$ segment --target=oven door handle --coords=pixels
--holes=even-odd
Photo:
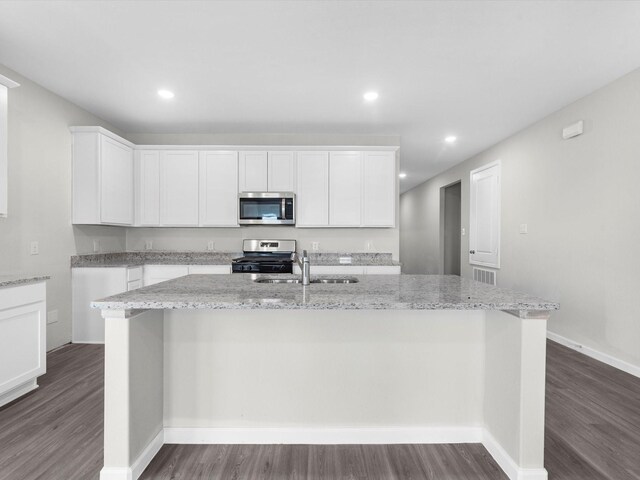
[[[286,210],[286,200],[287,199],[283,198],[281,200],[281,214],[280,218],[281,220],[285,220]]]

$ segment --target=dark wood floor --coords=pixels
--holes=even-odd
[[[250,479],[281,480],[399,479],[468,480],[502,480],[507,478],[480,444],[457,445],[320,446],[244,445],[207,446],[197,445],[165,445],[141,477],[147,480]],[[0,480],[97,480],[102,463],[103,347],[94,345],[71,345],[48,354],[48,373],[39,380],[40,389],[0,409]],[[640,480],[640,380],[554,343],[548,343],[547,417],[545,463],[551,480]]]

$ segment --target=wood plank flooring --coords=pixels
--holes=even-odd
[[[201,479],[246,480],[354,480],[358,479],[385,480],[502,480],[507,479],[483,447],[476,444],[456,445],[345,445],[341,446],[277,445],[165,445],[140,478],[147,480],[197,480]],[[48,373],[39,379],[40,389],[0,409],[0,480],[98,480],[102,461],[103,391],[103,347],[96,345],[70,345],[48,354]],[[547,360],[547,392],[545,464],[551,480],[640,480],[640,379],[615,369],[549,341]]]

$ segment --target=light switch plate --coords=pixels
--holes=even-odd
[[[318,251],[319,249],[319,242],[312,242],[312,250],[314,251]]]
[[[519,233],[522,234],[528,234],[528,225],[523,223],[524,224],[520,224],[519,229]]]
[[[152,250],[153,246],[153,242],[150,240],[146,240],[145,243],[145,250]]]
[[[214,251],[215,249],[215,242],[213,240],[209,240],[207,244],[207,250],[210,251]]]
[[[94,253],[98,253],[100,250],[100,240],[98,239],[94,239],[93,242],[93,251]]]
[[[38,255],[39,253],[39,245],[38,241],[32,241],[30,244],[30,254],[33,255]]]

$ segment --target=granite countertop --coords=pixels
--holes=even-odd
[[[143,252],[123,252],[81,255],[72,256],[70,264],[72,268],[84,267],[99,268],[128,267],[144,265],[225,265],[230,264],[233,259],[244,256],[242,252],[187,252],[165,251],[145,251]],[[399,262],[393,260],[391,253],[319,253],[309,252],[311,265],[334,266],[400,266]],[[351,257],[351,263],[340,263],[340,257]]]
[[[307,309],[323,310],[334,309],[340,310],[361,309],[444,310],[499,310],[546,311],[558,309],[560,305],[525,294],[511,291],[454,276],[426,275],[370,275],[354,276],[360,282],[351,284],[315,284],[305,287],[299,284],[261,284],[253,282],[254,275],[246,274],[226,275],[190,275],[92,302],[92,307],[104,309]],[[299,278],[293,275],[280,275],[272,277],[262,275],[258,278]]]
[[[14,274],[10,275],[0,275],[0,288],[5,287],[23,285],[44,281],[50,279],[50,276],[43,275],[23,274]]]

